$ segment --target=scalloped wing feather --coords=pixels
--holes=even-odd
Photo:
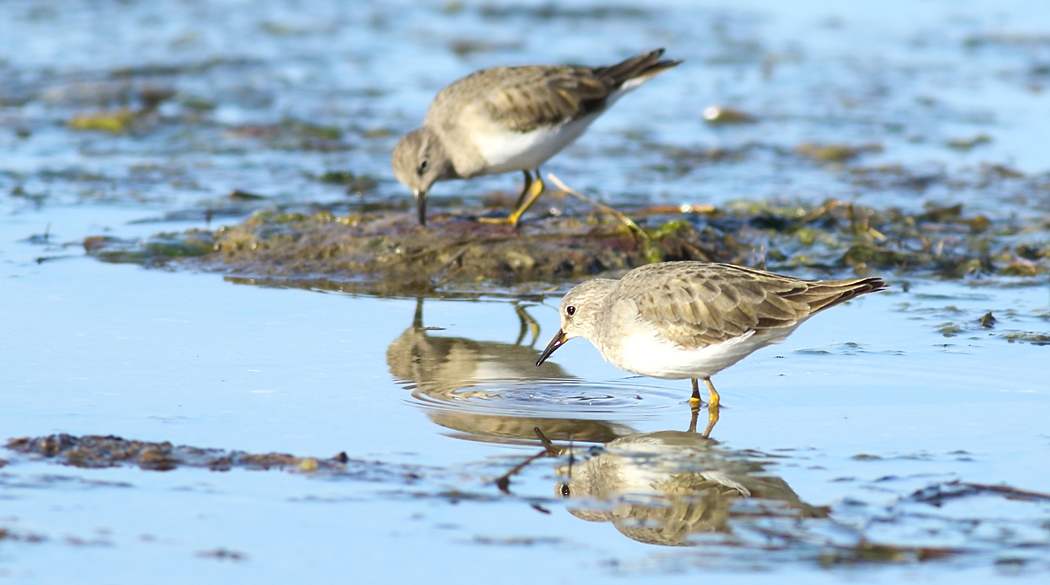
[[[730,265],[720,265],[713,271],[709,265],[697,265],[683,273],[680,266],[656,265],[631,272],[621,280],[619,293],[634,298],[639,318],[653,325],[660,334],[687,349],[702,347],[727,340],[753,330],[759,333],[779,328],[791,327],[814,313],[859,295],[884,288],[882,281],[875,279],[818,282],[801,280]]]

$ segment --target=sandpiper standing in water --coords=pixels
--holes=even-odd
[[[885,283],[878,278],[821,281],[800,279],[735,265],[703,262],[668,262],[643,266],[630,271],[619,280],[595,279],[580,284],[568,292],[560,304],[561,327],[539,358],[537,365],[542,364],[557,348],[573,337],[583,337],[592,343],[609,363],[633,373],[664,379],[692,379],[692,408],[700,406],[699,378],[705,381],[709,391],[709,423],[704,435],[708,435],[718,418],[719,396],[709,378],[762,347],[782,341],[814,313],[861,295],[885,289]]]
[[[483,69],[456,81],[439,92],[429,108],[422,126],[401,138],[393,153],[392,165],[397,179],[411,189],[416,199],[420,224],[425,225],[428,192],[435,182],[517,171],[524,172],[525,181],[515,209],[505,218],[481,220],[516,226],[522,215],[545,189],[538,167],[580,136],[592,122],[625,93],[681,62],[674,60],[659,60],[664,49],[658,49],[610,66],[594,67],[563,65],[537,65]]]

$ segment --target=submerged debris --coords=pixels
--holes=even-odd
[[[756,122],[758,120],[754,116],[742,110],[730,107],[714,106],[708,106],[703,112],[703,118],[706,123],[714,125],[743,124]]]
[[[1050,345],[1050,334],[1029,332],[1021,332],[1017,333],[1011,333],[1004,336],[1011,343],[1018,341],[1027,342],[1039,346]]]
[[[174,258],[201,256],[213,252],[216,246],[212,233],[199,230],[191,230],[183,233],[158,233],[145,240],[136,240],[122,239],[110,236],[96,236],[85,238],[83,245],[86,252],[104,261],[117,262],[132,262],[147,265],[161,265]]]
[[[970,150],[978,146],[988,144],[992,142],[992,138],[985,134],[980,134],[968,139],[949,139],[945,144],[950,148],[958,150]]]
[[[843,144],[825,144],[803,143],[796,147],[796,153],[820,163],[845,163],[865,153],[877,153],[882,151],[882,146],[878,144],[869,144],[856,146]]]
[[[923,562],[943,559],[965,553],[966,550],[943,547],[902,546],[862,542],[850,547],[830,547],[818,555],[817,559],[820,565],[826,567],[865,564],[884,564],[888,563],[897,564]]]
[[[279,122],[266,124],[258,123],[238,125],[227,130],[228,139],[250,139],[259,141],[274,149],[286,150],[327,152],[343,150],[347,148],[341,128],[286,117]]]
[[[201,551],[196,552],[197,557],[221,560],[240,561],[248,559],[248,555],[244,553],[235,550],[231,550],[220,547],[219,548]]]
[[[1009,500],[1014,500],[1038,502],[1050,502],[1050,494],[1020,489],[1005,485],[991,485],[960,481],[959,480],[942,483],[937,483],[917,491],[909,496],[906,501],[929,504],[940,508],[947,501],[981,495],[989,495],[1000,496]]]
[[[345,186],[347,193],[359,195],[374,191],[379,186],[379,181],[375,178],[367,174],[356,174],[347,170],[335,170],[328,171],[317,177],[317,180],[323,183]]]
[[[8,440],[7,448],[19,453],[57,459],[65,465],[87,468],[100,468],[124,465],[136,465],[145,470],[167,471],[182,467],[201,467],[216,471],[226,471],[236,468],[255,470],[281,469],[306,473],[324,472],[341,475],[352,475],[361,479],[414,479],[417,475],[411,471],[392,471],[383,464],[350,459],[344,452],[330,458],[299,457],[280,453],[255,454],[246,452],[173,445],[169,442],[155,442],[128,440],[119,437],[89,435],[77,437],[65,433],[35,438],[23,437]]]
[[[45,536],[35,533],[22,533],[0,526],[0,541],[6,540],[10,541],[32,543],[38,543],[47,540]]]
[[[147,85],[135,91],[128,85],[123,83],[111,84],[100,83],[96,84],[87,83],[48,92],[46,97],[51,101],[63,101],[74,98],[103,102],[117,101],[125,104],[130,101],[137,101],[137,107],[133,108],[123,105],[117,108],[87,113],[76,114],[70,118],[67,125],[71,130],[84,131],[100,131],[112,134],[123,134],[133,129],[137,124],[150,118],[161,103],[170,99],[176,94],[173,89]]]
[[[123,108],[110,112],[101,112],[89,114],[82,114],[72,117],[68,124],[71,129],[78,130],[97,130],[117,134],[125,132],[135,120],[137,114],[128,108]]]

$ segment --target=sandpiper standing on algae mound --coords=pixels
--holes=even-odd
[[[819,281],[801,279],[733,265],[703,262],[668,262],[643,266],[630,271],[619,280],[593,279],[570,289],[560,304],[561,327],[539,358],[537,365],[542,364],[554,351],[571,338],[582,337],[591,342],[608,362],[632,373],[664,379],[692,379],[692,408],[700,406],[698,379],[703,379],[709,390],[709,423],[704,435],[708,435],[718,418],[719,396],[709,378],[763,347],[782,341],[814,313],[864,294],[881,290],[887,286],[880,278]]]
[[[516,206],[507,218],[481,219],[488,222],[514,225],[545,189],[538,167],[580,136],[590,124],[621,96],[662,72],[679,64],[677,60],[659,60],[664,49],[658,49],[610,66],[599,67],[544,65],[501,67],[480,70],[449,85],[438,93],[427,112],[423,125],[402,137],[393,153],[392,165],[397,179],[411,189],[416,199],[420,224],[425,225],[428,192],[435,182],[517,171],[524,172],[525,181]]]

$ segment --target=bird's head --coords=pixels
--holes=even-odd
[[[397,179],[411,190],[416,200],[421,226],[426,224],[426,203],[429,190],[436,181],[454,177],[453,167],[438,137],[427,128],[423,127],[410,132],[401,138],[393,151],[392,166]]]
[[[537,365],[541,365],[553,352],[570,339],[580,336],[593,342],[597,338],[602,315],[599,314],[607,308],[606,299],[618,281],[606,279],[592,279],[571,289],[562,300],[559,308],[561,327],[539,358]]]

